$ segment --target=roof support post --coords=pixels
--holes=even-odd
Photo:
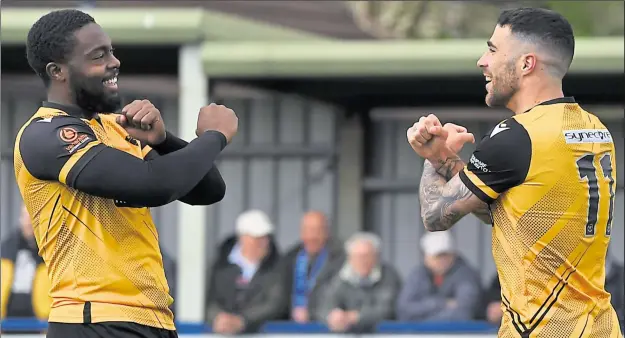
[[[207,207],[192,206],[178,202],[177,225],[178,230],[177,247],[178,252],[177,261],[177,291],[175,296],[176,322],[204,322],[204,315],[206,256]],[[190,141],[196,137],[195,132],[198,112],[201,107],[208,104],[208,80],[203,69],[199,44],[188,44],[180,47],[179,52],[178,76],[180,89],[179,99],[178,126],[180,138]]]

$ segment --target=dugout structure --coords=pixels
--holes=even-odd
[[[484,105],[484,78],[475,63],[485,49],[485,40],[408,41],[384,40],[349,41],[334,39],[201,9],[185,8],[109,8],[88,10],[111,36],[122,64],[119,86],[133,98],[147,97],[162,109],[167,125],[185,139],[193,139],[198,108],[214,100],[232,106],[242,119],[239,140],[228,147],[219,164],[228,184],[228,198],[215,207],[197,208],[179,204],[153,210],[164,247],[171,249],[178,262],[178,290],[176,295],[177,315],[182,321],[202,321],[205,278],[203,271],[209,266],[211,250],[232,228],[236,214],[250,207],[264,208],[274,219],[282,249],[297,239],[299,215],[308,208],[321,209],[331,217],[334,235],[344,237],[361,228],[378,232],[383,237],[383,258],[393,262],[404,275],[420,257],[416,243],[422,230],[418,216],[417,190],[421,164],[405,142],[405,129],[422,114],[434,112],[444,120],[461,123],[478,135],[508,115],[507,111],[487,109]],[[12,184],[12,147],[16,129],[38,104],[34,97],[43,98],[43,87],[26,64],[24,44],[29,26],[50,8],[3,8],[1,20],[2,56],[2,233],[16,220],[19,196]],[[564,90],[600,116],[615,136],[619,153],[623,150],[623,38],[578,38],[572,70],[565,80]],[[473,265],[480,268],[486,284],[494,273],[489,250],[489,229],[470,217],[453,229],[462,240],[458,247]],[[616,209],[614,238],[622,256],[623,210]],[[623,158],[619,159],[617,204],[622,203]]]

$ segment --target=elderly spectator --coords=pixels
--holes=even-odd
[[[47,270],[43,260],[39,255],[30,216],[25,206],[22,206],[19,222],[21,226],[2,243],[1,252],[1,287],[1,303],[0,314],[1,318],[10,317],[36,317],[43,320],[48,318],[52,300],[48,295],[50,284],[48,279]]]
[[[612,255],[612,249],[608,249],[608,252],[606,256],[606,271],[605,288],[611,295],[611,302],[616,312],[620,322],[620,326],[623,331],[625,330],[625,276],[624,266],[616,261]]]
[[[338,274],[333,280],[324,294],[324,300],[319,304],[318,317],[323,318],[331,330],[335,332],[372,332],[380,321],[393,319],[394,315],[395,302],[400,286],[400,278],[393,267],[379,262],[379,251],[380,241],[378,236],[368,233],[356,233],[345,245],[347,260]]]
[[[403,321],[443,321],[466,320],[474,319],[481,304],[481,294],[480,279],[478,275],[460,256],[455,253],[453,240],[449,232],[428,232],[420,240],[425,257],[423,265],[417,267],[409,276],[399,297],[397,311],[399,319]]]
[[[220,246],[216,261],[212,269],[207,297],[207,318],[215,333],[224,334],[249,333],[257,332],[266,321],[275,320],[283,318],[285,313],[287,297],[282,284],[283,279],[279,274],[279,253],[272,236],[273,226],[266,214],[257,210],[252,210],[239,215],[236,221],[236,237],[229,238]]]
[[[283,259],[286,292],[290,295],[290,319],[300,323],[318,320],[315,316],[318,301],[322,296],[321,292],[325,289],[331,280],[339,271],[345,259],[342,243],[329,237],[329,231],[328,220],[323,213],[316,211],[310,211],[302,217],[300,227],[300,236],[301,242],[297,244],[287,253]]]

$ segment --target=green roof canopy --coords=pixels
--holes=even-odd
[[[476,61],[486,49],[485,40],[464,39],[460,40],[372,40],[364,41],[327,39],[313,34],[198,8],[99,8],[87,10],[106,30],[116,45],[181,45],[191,43],[202,43],[202,56],[205,69],[209,76],[236,77],[317,77],[334,76],[338,77],[477,74]],[[624,69],[624,37],[610,38],[579,38],[576,42],[576,53],[570,73],[622,73]],[[29,29],[38,18],[54,9],[32,8],[4,8],[1,13],[1,42],[6,45],[20,45],[24,43]]]

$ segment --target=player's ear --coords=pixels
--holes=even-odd
[[[65,71],[64,71],[62,66],[56,63],[52,62],[51,62],[46,65],[46,72],[48,76],[51,80],[62,82],[65,81],[66,76]]]
[[[521,71],[523,75],[526,75],[532,72],[536,67],[537,63],[537,59],[535,54],[525,54],[520,58],[521,62]]]

